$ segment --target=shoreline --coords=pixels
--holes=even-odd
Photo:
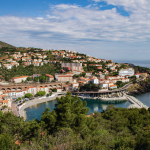
[[[25,121],[27,118],[27,117],[25,109],[34,105],[35,105],[46,102],[51,101],[57,100],[56,99],[57,97],[61,98],[60,97],[64,95],[58,96],[57,96],[53,95],[53,96],[46,98],[40,99],[36,99],[25,102],[27,103],[19,109],[19,113],[20,117],[23,117]]]
[[[125,96],[121,97],[116,97],[108,98],[94,97],[90,97],[78,96],[79,98],[88,99],[92,99],[104,101],[114,101],[123,100],[127,100],[127,98]]]

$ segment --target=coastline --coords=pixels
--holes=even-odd
[[[61,98],[60,97],[63,95],[59,96],[58,96],[53,95],[53,96],[46,98],[40,99],[36,99],[28,101],[26,103],[24,106],[20,108],[19,113],[20,117],[22,117],[24,118],[25,121],[26,119],[27,118],[25,109],[34,105],[35,105],[49,101],[53,101],[56,100],[57,97]]]
[[[92,99],[104,101],[113,101],[122,100],[126,100],[128,99],[124,96],[122,97],[116,97],[108,98],[94,97],[90,97],[78,96],[79,98],[88,99]]]

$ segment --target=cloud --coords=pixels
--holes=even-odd
[[[0,16],[0,39],[7,39],[13,42],[12,44],[16,42],[22,47],[25,43],[31,46],[34,45],[38,45],[35,47],[43,47],[48,48],[48,44],[50,46],[60,47],[65,45],[69,45],[68,48],[72,45],[77,45],[78,49],[86,45],[88,49],[88,45],[94,43],[95,45],[101,42],[129,42],[127,43],[136,42],[149,42],[150,38],[150,18],[149,1],[143,0],[143,3],[139,0],[134,1],[124,0],[106,0],[107,3],[112,5],[123,6],[127,10],[131,11],[130,17],[124,16],[119,14],[116,8],[105,10],[98,9],[90,5],[83,7],[76,5],[62,4],[50,6],[50,13],[46,14],[45,13],[45,17],[38,17],[38,16],[34,18],[28,17],[4,16]]]
[[[54,5],[50,6],[51,8],[56,9],[67,9],[74,8],[72,9],[79,8],[79,6],[78,5],[74,5],[64,4],[60,4],[58,5]]]

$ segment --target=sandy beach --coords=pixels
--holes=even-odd
[[[60,97],[59,98],[63,95],[59,96],[53,96],[55,95],[52,96],[47,98],[39,99],[34,99],[26,102],[26,104],[22,107],[21,107],[19,111],[20,117],[24,117],[24,120],[26,120],[26,111],[25,110],[26,108],[37,104],[44,103],[44,102],[56,100],[56,97]]]

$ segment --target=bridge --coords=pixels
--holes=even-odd
[[[132,96],[126,95],[127,100],[131,103],[131,105],[127,107],[130,108],[143,108],[148,109],[149,107],[145,105],[137,99],[136,98]]]
[[[15,91],[13,92],[17,91],[20,91],[28,89],[30,87],[37,87],[41,88],[48,87],[50,90],[54,88],[62,88],[66,85],[64,83],[58,82],[52,82],[50,83],[42,83],[40,84],[36,83],[24,84],[26,83],[18,84],[12,84],[4,85],[0,86],[0,91],[4,92]]]

